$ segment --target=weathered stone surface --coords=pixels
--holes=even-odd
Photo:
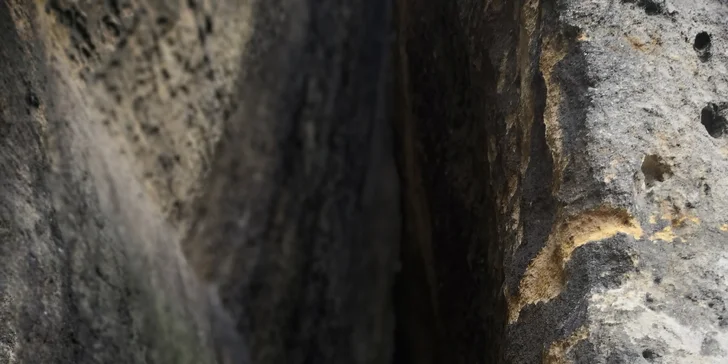
[[[4,68],[0,98],[2,105],[2,216],[1,291],[0,361],[4,363],[212,363],[216,361],[211,334],[213,307],[182,259],[175,236],[129,173],[129,162],[110,147],[115,141],[102,131],[94,108],[92,88],[80,79],[78,70],[65,54],[54,48],[61,41],[54,38],[69,28],[57,23],[52,10],[45,14],[32,3],[8,1],[0,5],[3,45],[1,55]]]
[[[407,109],[412,113],[400,125],[403,149],[408,204],[423,204],[428,213],[405,210],[411,258],[422,265],[409,268],[428,278],[434,322],[431,334],[440,340],[439,353],[453,362],[706,363],[725,362],[728,351],[724,301],[728,298],[724,244],[728,227],[725,222],[725,147],[726,43],[728,5],[719,1],[459,1],[451,2],[402,0],[399,7],[407,13],[400,26]],[[412,336],[417,327],[407,322]]]
[[[595,261],[589,275],[594,277],[585,296],[587,337],[570,352],[572,358],[592,358],[597,361],[628,361],[699,363],[719,363],[728,360],[728,333],[723,322],[728,291],[725,249],[725,209],[728,204],[725,192],[726,149],[725,140],[716,136],[704,114],[704,108],[711,104],[719,105],[728,94],[725,45],[728,39],[727,6],[723,1],[646,1],[634,3],[564,2],[559,10],[561,23],[579,29],[578,46],[586,63],[590,88],[585,90],[590,102],[581,133],[588,141],[586,149],[577,151],[585,155],[594,185],[592,194],[600,190],[601,197],[584,199],[585,203],[615,206],[627,211],[642,230],[642,234],[615,234],[613,239],[595,239],[579,253]],[[699,41],[703,32],[710,34],[709,43]],[[568,63],[564,63],[562,79],[569,73]],[[567,191],[565,182],[561,194],[564,201]],[[574,275],[580,271],[573,262]],[[584,213],[576,209],[571,214]]]
[[[35,2],[9,1],[0,3],[2,81],[0,85],[0,237],[0,363],[250,363],[377,363],[390,361],[393,344],[391,294],[398,250],[399,198],[388,120],[390,9],[385,1],[332,2],[174,1],[93,1],[52,0]]]
[[[588,0],[448,1],[398,0],[394,17],[386,1],[281,0],[173,1],[10,0],[0,3],[0,167],[0,363],[388,363],[722,363],[728,360],[727,292],[728,258],[723,247],[727,237],[728,77],[726,45],[728,5],[718,0]],[[402,271],[393,289],[400,246]],[[399,37],[392,42],[392,18]]]

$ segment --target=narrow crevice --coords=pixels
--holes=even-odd
[[[397,164],[403,189],[401,207],[405,222],[402,227],[400,254],[401,268],[394,287],[395,313],[395,347],[393,364],[407,364],[411,363],[432,364],[439,362],[437,330],[437,323],[431,283],[434,272],[431,268],[431,247],[429,219],[429,209],[422,195],[422,187],[419,182],[420,169],[416,146],[416,131],[412,113],[408,62],[406,46],[408,17],[407,0],[398,0],[395,9],[395,20],[398,26],[398,38],[393,47],[395,57],[396,93],[395,123]]]
[[[491,186],[491,170],[485,146],[500,114],[496,110],[496,78],[488,59],[488,48],[479,48],[488,37],[485,19],[471,15],[485,12],[480,3],[459,4],[445,1],[399,0],[397,21],[399,33],[397,48],[398,108],[395,118],[398,144],[398,159],[402,189],[404,226],[401,254],[402,268],[395,287],[395,313],[397,321],[395,364],[480,363],[497,363],[502,356],[501,350],[504,333],[504,301],[501,288],[503,275],[495,218],[495,198]]]

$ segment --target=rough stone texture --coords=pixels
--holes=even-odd
[[[379,363],[391,360],[393,327],[391,300],[399,237],[399,197],[388,122],[390,11],[385,1],[327,2],[126,0],[118,1],[65,0],[29,1],[0,2],[0,63],[0,167],[0,363]]]
[[[586,302],[588,336],[571,351],[571,358],[591,357],[598,361],[637,361],[661,363],[719,363],[728,360],[728,333],[725,322],[725,302],[728,298],[727,266],[724,245],[726,240],[725,209],[728,204],[725,175],[727,150],[725,140],[709,126],[720,122],[721,115],[706,115],[705,109],[709,104],[721,105],[728,94],[728,78],[726,45],[728,41],[728,4],[720,1],[646,1],[634,3],[564,2],[559,10],[561,23],[578,28],[581,35],[578,45],[587,64],[587,78],[592,82],[586,92],[590,102],[582,133],[588,141],[587,148],[578,152],[586,154],[594,183],[603,195],[589,203],[607,204],[629,211],[644,231],[640,237],[617,234],[612,240],[599,240],[584,247],[582,255],[592,255],[599,250],[614,251],[601,269],[590,272],[600,278],[590,284]],[[601,277],[609,277],[616,270],[622,270],[618,284],[610,284]],[[712,39],[709,45],[699,42],[701,32],[707,32]],[[619,268],[616,259],[622,252],[629,253]],[[568,72],[568,63],[564,63],[562,74]]]
[[[386,363],[604,363],[722,363],[728,361],[728,256],[725,252],[728,156],[728,4],[718,0],[454,0],[399,0],[394,18],[386,1],[283,0],[7,1],[0,3],[0,168],[0,363]],[[402,270],[392,293],[400,245]],[[392,41],[391,18],[397,24],[398,40]]]
[[[51,13],[42,12],[32,3],[8,1],[0,5],[3,44],[2,61],[4,68],[0,98],[2,105],[2,217],[1,290],[0,363],[216,363],[212,332],[219,316],[203,288],[190,273],[176,244],[176,233],[170,229],[130,175],[130,163],[110,147],[115,141],[100,130],[90,87],[82,81],[70,58],[53,47],[62,44],[56,37],[69,29]]]
[[[453,362],[564,363],[720,363],[728,359],[724,301],[728,299],[724,245],[728,228],[725,221],[725,146],[726,43],[728,5],[718,0],[574,1],[569,0],[479,1],[433,1],[401,0],[400,61],[406,114],[399,126],[407,205],[425,206],[417,212],[405,209],[406,233],[403,247],[405,267],[429,282],[399,304],[407,307],[429,293],[431,312],[421,311],[418,317],[436,322],[429,332],[441,345],[431,347],[433,355],[441,355]],[[413,337],[421,328],[403,318],[404,331]]]

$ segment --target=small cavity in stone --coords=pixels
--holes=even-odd
[[[701,122],[711,137],[716,138],[722,137],[725,132],[728,125],[728,121],[722,114],[723,108],[713,103],[710,103],[701,110]]]
[[[653,15],[660,14],[662,11],[662,6],[656,2],[654,1],[643,1],[645,12],[649,15]]]
[[[705,62],[711,57],[712,38],[710,34],[704,31],[697,34],[694,39],[693,46],[694,50],[698,53],[698,57]]]
[[[649,349],[645,349],[642,353],[643,358],[647,359],[648,360],[653,360],[657,358],[658,356],[653,350]]]
[[[34,108],[38,108],[40,106],[40,102],[38,97],[37,96],[34,92],[30,91],[27,95],[27,100],[28,104]]]
[[[622,0],[623,3],[635,3],[644,10],[647,15],[655,15],[662,14],[664,9],[664,1],[656,0]]]
[[[711,47],[711,35],[706,32],[701,32],[696,35],[694,42],[694,46],[695,50],[704,50]]]
[[[654,299],[650,294],[646,294],[645,301],[648,303],[654,303]]]
[[[646,187],[653,187],[658,182],[664,182],[668,178],[672,176],[672,171],[670,166],[658,155],[652,154],[644,157],[641,169],[642,173],[644,174]]]

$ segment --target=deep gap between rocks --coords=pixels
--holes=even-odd
[[[396,47],[397,103],[395,127],[397,138],[397,154],[401,180],[404,223],[401,248],[402,267],[395,286],[395,306],[396,328],[395,364],[478,363],[498,362],[501,355],[505,324],[505,303],[501,293],[503,278],[501,250],[496,246],[498,239],[494,215],[495,203],[490,187],[491,178],[486,146],[496,127],[496,118],[503,117],[497,109],[495,72],[491,68],[486,49],[476,49],[489,36],[485,17],[476,17],[471,14],[485,14],[479,2],[462,2],[411,0],[398,0],[396,21],[399,35]]]

